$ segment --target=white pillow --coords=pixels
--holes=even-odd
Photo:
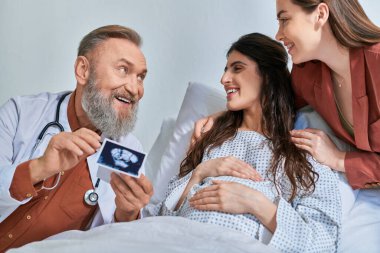
[[[170,116],[163,119],[161,126],[160,132],[150,150],[148,153],[145,164],[144,163],[146,175],[151,180],[155,178],[159,167],[161,162],[162,157],[166,147],[169,145],[169,141],[173,133],[175,126],[176,119],[175,116]]]
[[[154,194],[151,201],[153,203],[158,203],[163,199],[170,179],[179,172],[179,167],[181,162],[184,158],[187,151],[194,126],[195,121],[201,118],[219,111],[226,110],[226,96],[224,91],[221,86],[210,87],[204,84],[194,82],[190,82],[186,91],[184,99],[177,118],[174,131],[169,143],[163,154],[159,168],[156,174],[153,178]]]

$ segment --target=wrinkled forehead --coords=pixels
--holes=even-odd
[[[130,41],[126,39],[118,38],[110,38],[101,43],[94,48],[91,53],[91,57],[94,61],[105,60],[117,61],[122,59],[126,60],[132,64],[137,66],[140,68],[146,68],[146,60],[144,55],[142,51],[139,46]]]

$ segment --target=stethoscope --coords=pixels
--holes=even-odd
[[[60,132],[64,132],[64,128],[62,125],[59,121],[59,116],[61,105],[64,100],[71,92],[66,92],[68,93],[63,94],[61,98],[59,99],[56,110],[55,120],[46,124],[44,128],[41,131],[38,136],[35,144],[30,155],[29,160],[33,157],[33,155],[39,144],[42,140],[47,130],[51,127],[58,128]],[[97,178],[94,189],[90,189],[86,191],[84,195],[84,199],[85,203],[91,206],[95,206],[98,202],[99,196],[97,192],[96,191],[98,187],[100,182],[100,178]],[[49,188],[44,188],[50,190],[55,188],[58,185],[59,179],[58,177],[53,187]],[[61,173],[59,176],[60,177]]]

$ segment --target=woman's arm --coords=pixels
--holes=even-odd
[[[308,128],[303,130],[295,130],[291,131],[292,139],[296,146],[307,151],[319,162],[337,171],[345,172],[349,183],[353,189],[371,188],[380,187],[380,155],[374,152],[360,151],[353,151],[347,152],[339,150],[335,144],[331,140],[327,134],[320,130]]]
[[[190,201],[190,205],[195,208],[201,210],[217,211],[240,214],[249,213],[254,214],[266,228],[273,233],[270,244],[277,248],[281,248],[286,252],[336,252],[337,248],[341,225],[341,199],[339,194],[338,181],[337,175],[325,166],[321,165],[310,159],[309,161],[314,167],[319,176],[314,193],[299,197],[292,203],[281,197],[277,205],[273,203],[259,192],[243,185],[237,183],[221,182],[216,181],[214,185],[208,187],[196,193]]]
[[[344,163],[346,175],[349,183],[353,189],[370,188],[376,188],[380,187],[380,155],[374,152],[356,151],[346,152]]]
[[[194,185],[199,184],[202,180],[197,176],[193,173],[181,196],[176,205],[175,210],[179,210],[178,209],[182,204],[184,200],[188,194],[190,190]]]
[[[310,128],[300,130],[291,130],[291,139],[294,144],[299,148],[305,150],[311,154],[318,162],[338,171],[345,172],[344,160],[345,158],[346,152],[339,150],[329,137],[324,131],[316,129]]]
[[[282,197],[278,203],[278,207],[276,216],[277,226],[269,245],[286,247],[286,252],[336,252],[340,236],[342,212],[341,198],[338,183],[338,175],[327,167],[315,162],[310,156],[309,161],[319,175],[319,177],[316,183],[314,192],[308,195],[298,196],[291,204]]]
[[[232,156],[211,159],[201,163],[197,166],[193,172],[191,177],[184,191],[177,204],[176,209],[178,209],[189,192],[193,185],[201,183],[205,178],[209,177],[228,176],[232,176],[241,178],[246,179],[250,179],[256,181],[260,181],[261,177],[253,167],[247,163],[239,159]]]
[[[262,193],[249,187],[239,183],[214,180],[212,185],[197,192],[190,200],[190,205],[198,210],[217,211],[236,214],[244,214],[248,213],[254,215],[267,229],[273,233],[276,229],[277,224],[276,219],[277,206]]]

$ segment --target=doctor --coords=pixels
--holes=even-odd
[[[91,32],[82,39],[75,64],[76,88],[72,93],[42,93],[37,95],[12,98],[0,108],[0,213],[0,252],[32,242],[44,239],[54,234],[68,230],[77,229],[84,230],[99,225],[116,221],[128,221],[138,218],[140,208],[146,205],[153,191],[151,184],[143,174],[139,179],[111,174],[111,184],[98,180],[97,175],[96,155],[100,145],[101,135],[114,139],[133,149],[142,150],[141,144],[131,133],[135,123],[138,104],[144,93],[143,82],[147,72],[145,57],[140,49],[141,40],[139,35],[133,30],[122,26],[112,25],[99,28]],[[87,193],[96,189],[99,200],[89,198]],[[133,187],[135,195],[130,193]]]

